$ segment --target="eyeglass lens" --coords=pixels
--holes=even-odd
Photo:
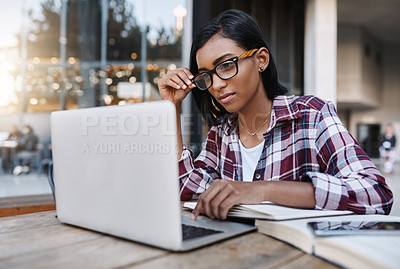
[[[209,73],[202,73],[195,77],[195,78],[194,82],[199,89],[208,89],[212,84],[212,79]]]
[[[236,75],[238,71],[237,69],[237,65],[234,59],[230,59],[223,62],[217,65],[214,70],[207,72],[200,73],[199,75],[195,77],[194,82],[199,89],[203,90],[207,90],[212,84],[213,83],[212,78],[212,73],[216,73],[220,78],[225,80],[231,78]]]

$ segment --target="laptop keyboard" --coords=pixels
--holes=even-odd
[[[201,237],[218,233],[222,233],[222,231],[215,230],[204,228],[193,226],[182,224],[182,228],[183,240],[186,240]]]

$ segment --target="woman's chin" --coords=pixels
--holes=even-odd
[[[236,109],[232,107],[224,106],[225,110],[229,112],[229,113],[233,113],[238,112],[238,109]]]
[[[227,105],[222,105],[224,108],[228,113],[232,113],[237,112],[237,108],[236,110],[233,106]]]
[[[230,102],[223,104],[225,103],[220,102],[219,103],[227,112],[232,113],[238,112],[240,109],[238,103],[234,102]]]

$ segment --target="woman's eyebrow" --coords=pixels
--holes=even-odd
[[[235,55],[231,53],[227,53],[223,55],[214,60],[212,64],[215,66],[218,63],[223,59],[228,56]],[[199,73],[200,72],[208,70],[205,68],[198,68]]]
[[[232,53],[227,53],[221,56],[215,60],[214,59],[213,64],[214,66],[218,63],[224,58],[228,56],[233,55]]]

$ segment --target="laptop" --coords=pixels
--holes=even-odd
[[[53,167],[57,216],[61,222],[78,226],[142,243],[174,251],[186,251],[256,229],[254,225],[226,221],[214,220],[201,216],[196,220],[191,220],[189,214],[182,214],[179,196],[177,141],[175,106],[167,100],[123,106],[98,107],[54,112],[51,115],[51,132],[53,156]]]

